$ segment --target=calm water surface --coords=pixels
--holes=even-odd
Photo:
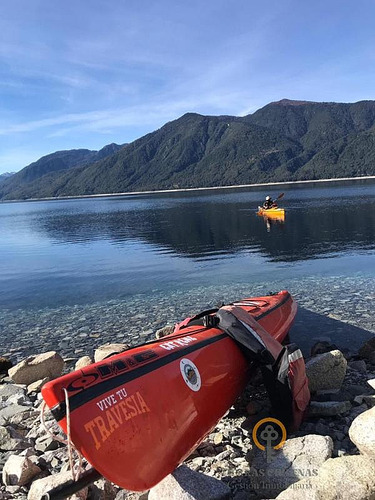
[[[162,323],[219,301],[239,298],[238,294],[250,295],[286,288],[296,295],[301,305],[320,314],[347,321],[368,331],[375,331],[372,305],[375,295],[375,181],[358,181],[283,187],[285,195],[280,205],[286,208],[285,221],[266,221],[254,213],[267,194],[278,196],[277,188],[269,192],[262,188],[56,201],[0,204],[0,328],[4,342],[17,352],[19,348],[14,339],[14,334],[37,347],[41,345],[39,338],[59,340],[76,331],[89,343],[123,338],[126,332],[137,339],[137,332],[148,334]],[[344,319],[345,311],[352,316]]]

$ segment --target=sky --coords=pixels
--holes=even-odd
[[[270,102],[285,98],[315,101],[353,102],[375,98],[375,2],[371,0],[316,0],[309,2],[301,0],[92,0],[1,0],[0,9],[0,173],[19,170],[43,156],[59,150],[84,148],[97,150],[110,143],[128,143],[189,112],[211,115],[224,114],[242,116],[253,112]]]

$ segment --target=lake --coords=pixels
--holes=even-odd
[[[26,354],[54,348],[67,355],[76,356],[92,352],[93,347],[109,341],[141,342],[152,338],[156,329],[202,309],[243,297],[287,289],[297,298],[300,308],[292,338],[301,343],[306,353],[313,339],[327,337],[348,348],[358,345],[375,332],[374,302],[375,298],[375,181],[367,180],[250,188],[84,199],[10,203],[0,203],[0,330],[4,353],[18,359]],[[286,208],[285,221],[267,221],[255,213],[267,194],[277,197],[281,190],[285,193],[279,205]]]

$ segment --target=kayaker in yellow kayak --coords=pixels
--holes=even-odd
[[[278,206],[275,200],[274,202],[270,196],[267,196],[265,201],[263,205],[263,209],[267,210],[271,208],[277,208]]]

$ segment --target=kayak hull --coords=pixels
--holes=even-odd
[[[42,389],[42,395],[65,433],[67,422],[65,399],[67,393],[70,413],[71,440],[97,471],[111,481],[128,490],[141,491],[151,488],[177,467],[198,445],[213,428],[242,391],[249,378],[249,365],[236,343],[219,329],[196,326],[185,327],[181,332],[129,350],[49,382]],[[240,302],[240,306],[249,311],[268,332],[281,342],[288,333],[296,313],[296,304],[288,292],[284,291],[276,295],[246,299]]]
[[[285,219],[285,209],[281,208],[279,208],[263,209],[262,207],[258,207],[258,210],[257,215],[273,218]]]

